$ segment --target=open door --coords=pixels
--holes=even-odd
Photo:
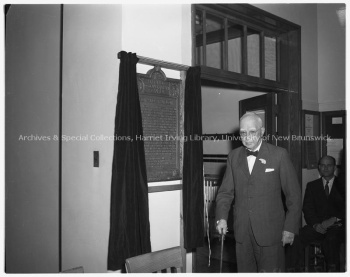
[[[275,93],[268,93],[266,94],[246,99],[239,101],[239,117],[243,116],[247,112],[254,112],[262,118],[263,124],[265,127],[265,131],[266,141],[272,144],[276,145],[276,141],[273,136],[277,131],[276,125],[277,119],[275,109],[276,105],[275,104]]]
[[[239,109],[240,117],[247,112],[254,112],[262,118],[263,122],[264,127],[265,125],[265,131],[266,141],[272,144],[277,146],[277,134],[278,136],[277,129],[277,112],[276,97],[275,93],[269,93],[255,97],[249,98],[239,101]],[[284,194],[281,191],[282,199],[285,211],[287,211]]]

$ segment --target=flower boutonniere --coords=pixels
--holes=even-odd
[[[266,160],[261,158],[258,160],[260,160],[262,164],[266,164]]]

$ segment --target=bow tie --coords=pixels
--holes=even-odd
[[[256,158],[257,156],[259,151],[254,151],[256,152],[250,151],[247,149],[246,148],[246,153],[247,157],[251,155],[255,156]]]

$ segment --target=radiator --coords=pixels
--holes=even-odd
[[[220,184],[219,179],[220,181],[220,176],[218,175],[206,174],[204,176],[204,224],[205,236],[207,236],[216,232],[215,227],[215,200]]]

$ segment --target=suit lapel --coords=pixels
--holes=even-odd
[[[329,199],[333,198],[337,198],[338,194],[339,196],[340,194],[337,187],[337,180],[336,178],[334,179],[332,187],[329,195],[327,199],[327,197],[325,191],[322,176],[319,180],[319,193],[322,195],[322,199],[323,197],[325,201],[331,200]]]
[[[342,195],[339,189],[338,188],[338,184],[339,186],[338,181],[336,177],[335,178],[333,182],[332,188],[330,192],[329,198],[334,198],[336,199],[338,197],[342,198]]]
[[[245,174],[248,179],[250,176],[248,165],[247,159],[245,151],[245,147],[241,147],[238,158],[239,166],[239,167],[243,172]]]

